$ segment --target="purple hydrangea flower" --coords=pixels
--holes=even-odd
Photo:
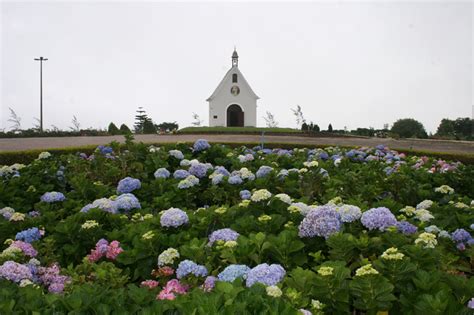
[[[474,309],[474,297],[472,298],[470,298],[472,299],[468,302],[467,307],[471,309]]]
[[[205,292],[210,292],[215,286],[215,282],[217,279],[216,277],[212,276],[207,276],[202,287]]]
[[[378,229],[383,232],[388,227],[396,225],[397,221],[395,217],[389,209],[385,207],[381,207],[377,208],[373,208],[367,211],[362,214],[361,221],[364,226],[370,230]]]
[[[189,219],[187,215],[183,210],[176,208],[171,208],[165,211],[164,211],[162,215],[161,214],[160,222],[162,227],[178,227],[189,222]]]
[[[229,176],[228,182],[229,184],[234,185],[238,185],[243,183],[243,179],[238,175],[234,175],[230,177]]]
[[[248,190],[242,190],[242,192],[241,190],[239,194],[241,198],[241,199],[245,200],[249,200],[251,196],[251,192]]]
[[[205,164],[201,163],[196,163],[192,165],[191,166],[189,169],[189,173],[199,178],[201,178],[205,177],[209,168],[209,166]]]
[[[40,200],[44,202],[51,203],[56,202],[63,201],[66,199],[64,195],[60,192],[56,192],[54,191],[52,192],[47,192],[42,195],[40,199]]]
[[[199,152],[207,149],[210,148],[210,145],[207,140],[203,139],[199,139],[197,140],[196,140],[193,146],[193,148],[195,152]]]
[[[249,271],[247,275],[246,284],[247,287],[251,287],[253,285],[258,282],[267,286],[275,285],[279,283],[284,277],[286,273],[284,269],[280,264],[276,264],[269,265],[265,263],[256,266]]]
[[[241,278],[246,279],[248,272],[252,269],[245,265],[232,264],[232,265],[227,266],[222,272],[218,274],[218,279],[221,281],[229,282],[233,282],[235,279],[243,277]]]
[[[255,174],[257,178],[262,178],[267,176],[272,172],[273,168],[269,166],[263,165],[257,170],[256,174]]]
[[[230,173],[225,167],[221,166],[216,166],[214,172],[218,174],[221,174],[225,176],[230,176]]]
[[[223,228],[225,229],[220,229],[213,232],[209,235],[209,241],[208,246],[212,246],[214,242],[219,241],[235,241],[240,235],[240,234],[233,230],[229,228]]]
[[[178,279],[180,279],[186,276],[191,274],[197,277],[203,277],[207,275],[208,274],[207,270],[205,266],[199,265],[194,262],[190,260],[185,260],[180,262],[177,269],[176,270],[176,275]]]
[[[403,234],[408,235],[413,234],[417,232],[417,227],[414,225],[406,221],[401,221],[396,223],[397,230]]]
[[[159,178],[169,178],[170,176],[170,172],[165,168],[160,168],[156,170],[154,174],[154,177],[158,179]]]
[[[451,234],[451,238],[455,243],[465,242],[469,241],[472,237],[470,234],[470,233],[463,229],[457,229]]]
[[[117,210],[122,210],[129,211],[133,209],[141,209],[141,206],[139,201],[136,197],[136,196],[130,193],[126,193],[119,196],[113,201]]]
[[[131,178],[132,177],[127,177],[119,181],[117,188],[117,192],[120,194],[129,193],[141,187],[141,183],[139,179]]]
[[[27,243],[31,243],[32,242],[40,239],[42,235],[41,236],[41,232],[37,227],[33,227],[33,228],[28,229],[17,233],[15,239],[18,240],[23,241]]]
[[[22,280],[25,279],[31,280],[33,276],[28,266],[14,262],[15,261],[7,261],[0,265],[0,278],[4,278],[13,282],[18,283]]]
[[[299,226],[299,237],[310,237],[319,236],[327,238],[331,235],[339,232],[342,226],[339,215],[335,209],[331,206],[321,206],[314,209],[310,210]]]
[[[173,173],[173,177],[176,179],[184,179],[186,178],[191,174],[186,170],[179,169],[177,170]]]
[[[15,211],[13,208],[9,207],[5,207],[1,209],[0,210],[0,215],[2,215],[5,219],[9,220]]]

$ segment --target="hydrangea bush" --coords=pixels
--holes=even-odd
[[[384,146],[344,149],[336,147],[314,148],[293,148],[229,147],[200,139],[192,143],[176,143],[160,147],[131,142],[98,147],[91,156],[80,152],[73,155],[43,154],[29,165],[0,166],[0,314],[49,313],[193,314],[465,314],[474,311],[473,263],[474,251],[474,166],[429,157],[405,155]]]

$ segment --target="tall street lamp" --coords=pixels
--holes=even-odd
[[[43,102],[42,83],[42,65],[43,61],[47,61],[49,59],[43,57],[37,58],[36,58],[33,60],[40,61],[40,131],[43,132]]]

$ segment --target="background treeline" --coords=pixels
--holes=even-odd
[[[383,129],[365,128],[358,128],[354,130],[340,129],[334,129],[330,123],[326,130],[322,130],[318,125],[313,123],[307,124],[305,121],[301,126],[301,130],[306,133],[330,133],[352,135],[371,137],[377,137],[406,138],[435,139],[458,140],[465,140],[470,141],[474,140],[474,119],[466,118],[458,118],[454,120],[447,119],[443,119],[439,125],[435,134],[428,134],[421,122],[411,118],[400,119],[395,122],[390,129],[386,123]]]

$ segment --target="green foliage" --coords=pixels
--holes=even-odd
[[[467,302],[474,294],[472,271],[474,250],[471,246],[460,252],[451,240],[437,237],[438,245],[433,249],[415,245],[415,240],[429,223],[450,232],[461,227],[468,230],[473,218],[471,203],[474,184],[474,166],[458,165],[457,170],[441,171],[434,158],[426,158],[423,165],[416,166],[420,158],[410,156],[390,175],[385,170],[395,164],[382,161],[363,162],[345,157],[337,164],[331,158],[318,160],[318,165],[307,166],[308,156],[322,151],[294,150],[291,155],[255,152],[253,161],[241,162],[238,157],[249,152],[247,147],[214,144],[202,152],[193,152],[189,143],[165,144],[158,148],[134,142],[132,135],[127,135],[124,144],[110,143],[113,153],[105,155],[93,149],[94,158],[86,159],[75,154],[54,154],[48,158],[34,161],[20,171],[20,176],[3,175],[0,182],[0,209],[8,206],[23,214],[35,209],[42,215],[9,222],[0,215],[0,251],[7,247],[5,241],[28,227],[42,227],[46,235],[33,243],[42,267],[58,262],[63,273],[72,277],[63,294],[48,293],[44,285],[22,287],[4,279],[0,280],[0,313],[143,314],[295,314],[300,307],[321,314],[313,305],[322,302],[324,314],[374,314],[387,311],[392,314],[467,314]],[[210,293],[202,289],[203,277],[186,277],[182,282],[191,285],[188,292],[171,300],[157,300],[157,296],[172,276],[159,275],[156,257],[171,246],[181,254],[170,266],[175,269],[182,260],[189,259],[205,266],[214,277],[230,264],[243,264],[253,267],[261,263],[280,264],[287,271],[284,279],[276,285],[284,292],[281,297],[271,297],[260,283],[248,289],[244,278],[231,283],[218,282]],[[407,220],[419,228],[415,235],[405,235],[392,228],[386,231],[367,230],[359,220],[343,224],[341,231],[328,237],[300,237],[298,227],[305,217],[298,211],[292,211],[287,202],[274,196],[285,192],[295,201],[312,207],[332,202],[356,205],[364,211],[374,207],[386,206],[401,220]],[[208,172],[194,188],[178,189],[180,178],[154,178],[157,168],[166,168],[172,175],[175,170],[189,168],[168,153],[173,149],[181,150],[185,159],[220,165],[232,171],[245,167],[254,174],[264,164],[274,169],[266,176],[235,185],[229,184],[226,176],[220,184],[213,184]],[[141,187],[132,192],[139,200],[142,207],[114,214],[98,209],[81,212],[82,207],[100,198],[116,198],[118,181],[128,176],[140,179]],[[101,238],[120,241],[123,252],[114,260],[104,257],[93,263],[86,258]],[[429,210],[435,216],[430,222],[422,223],[410,216],[402,218],[399,210],[406,206],[415,206],[426,198],[435,201]],[[161,227],[161,211],[173,207],[184,209],[190,222],[177,228]],[[209,234],[221,228],[231,228],[240,234],[234,245],[218,241],[210,247]],[[244,189],[251,191],[266,189],[273,194],[268,200],[243,204],[239,192]],[[51,204],[40,201],[40,197],[48,191],[61,191],[67,196],[65,201]],[[394,246],[404,255],[401,259],[385,260],[381,253]],[[379,274],[356,276],[357,269],[370,263]],[[328,155],[346,156],[347,149],[325,147]],[[453,194],[435,193],[435,188],[445,184],[455,189]],[[150,279],[159,281],[158,288],[150,289],[140,286],[141,282]],[[98,224],[92,228],[84,228],[84,223],[92,219]],[[295,169],[286,176],[278,175],[282,169]],[[22,262],[29,260],[24,255],[14,258]],[[266,214],[270,220],[258,220]],[[429,173],[434,164],[437,171]],[[460,201],[468,206],[459,208]]]
[[[396,134],[403,138],[427,138],[427,135],[424,126],[418,121],[414,119],[410,118],[400,119],[395,122],[390,131]]]

